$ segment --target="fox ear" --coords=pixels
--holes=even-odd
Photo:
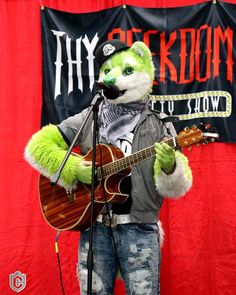
[[[135,41],[137,42],[134,42],[131,48],[138,56],[144,59],[148,59],[147,58],[151,60],[152,57],[150,49],[149,49],[145,43],[140,41]]]
[[[138,60],[143,64],[145,69],[149,74],[151,79],[154,80],[154,76],[155,70],[154,63],[152,59],[152,55],[150,50],[146,44],[144,42],[140,41],[135,41],[137,42],[134,42],[131,48],[131,49],[137,57],[138,55]]]

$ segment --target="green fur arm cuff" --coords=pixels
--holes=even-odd
[[[175,169],[173,173],[167,176],[161,168],[161,165],[156,161],[154,168],[154,179],[157,191],[162,195],[165,197],[176,198],[182,196],[191,188],[192,184],[192,172],[190,166],[189,166],[187,157],[180,152],[176,150],[176,165]]]
[[[42,174],[50,179],[56,172],[65,156],[68,147],[58,129],[56,125],[47,125],[39,131],[32,136],[27,145],[25,149],[25,158],[28,163],[34,168]],[[72,188],[76,186],[77,178],[77,170],[78,164],[83,157],[71,154],[66,163],[62,171],[58,184],[66,188]]]

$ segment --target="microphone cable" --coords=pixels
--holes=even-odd
[[[62,290],[62,294],[65,295],[64,285],[63,283],[62,272],[60,258],[59,252],[58,241],[61,231],[59,230],[58,230],[56,235],[55,242],[55,250],[57,258],[58,265],[59,269],[60,281],[61,288]]]

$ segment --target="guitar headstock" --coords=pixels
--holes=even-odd
[[[191,146],[195,144],[199,144],[201,143],[206,144],[209,142],[213,142],[218,140],[219,136],[219,135],[213,127],[212,128],[210,124],[201,124],[199,127],[195,125],[194,125],[190,128],[186,128],[182,131],[180,131],[176,138],[179,147],[186,147]]]

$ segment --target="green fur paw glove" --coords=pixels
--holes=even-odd
[[[176,161],[175,156],[175,151],[170,146],[163,142],[161,143],[155,143],[154,148],[156,152],[156,158],[154,162],[154,176],[159,174],[159,170],[162,169],[166,174],[170,174],[174,172],[175,168]]]
[[[68,147],[57,127],[57,126],[49,124],[34,134],[27,144],[24,155],[27,162],[38,171],[43,175],[50,179],[51,179],[56,172],[64,158],[66,154]],[[60,185],[67,189],[75,188],[78,180],[83,183],[87,184],[91,184],[92,174],[92,169],[91,162],[84,160],[83,156],[76,154],[72,153],[68,159],[61,173],[58,183]]]
[[[92,180],[92,169],[91,162],[82,160],[80,161],[79,162],[77,168],[77,177],[79,181],[85,184],[91,184]]]

